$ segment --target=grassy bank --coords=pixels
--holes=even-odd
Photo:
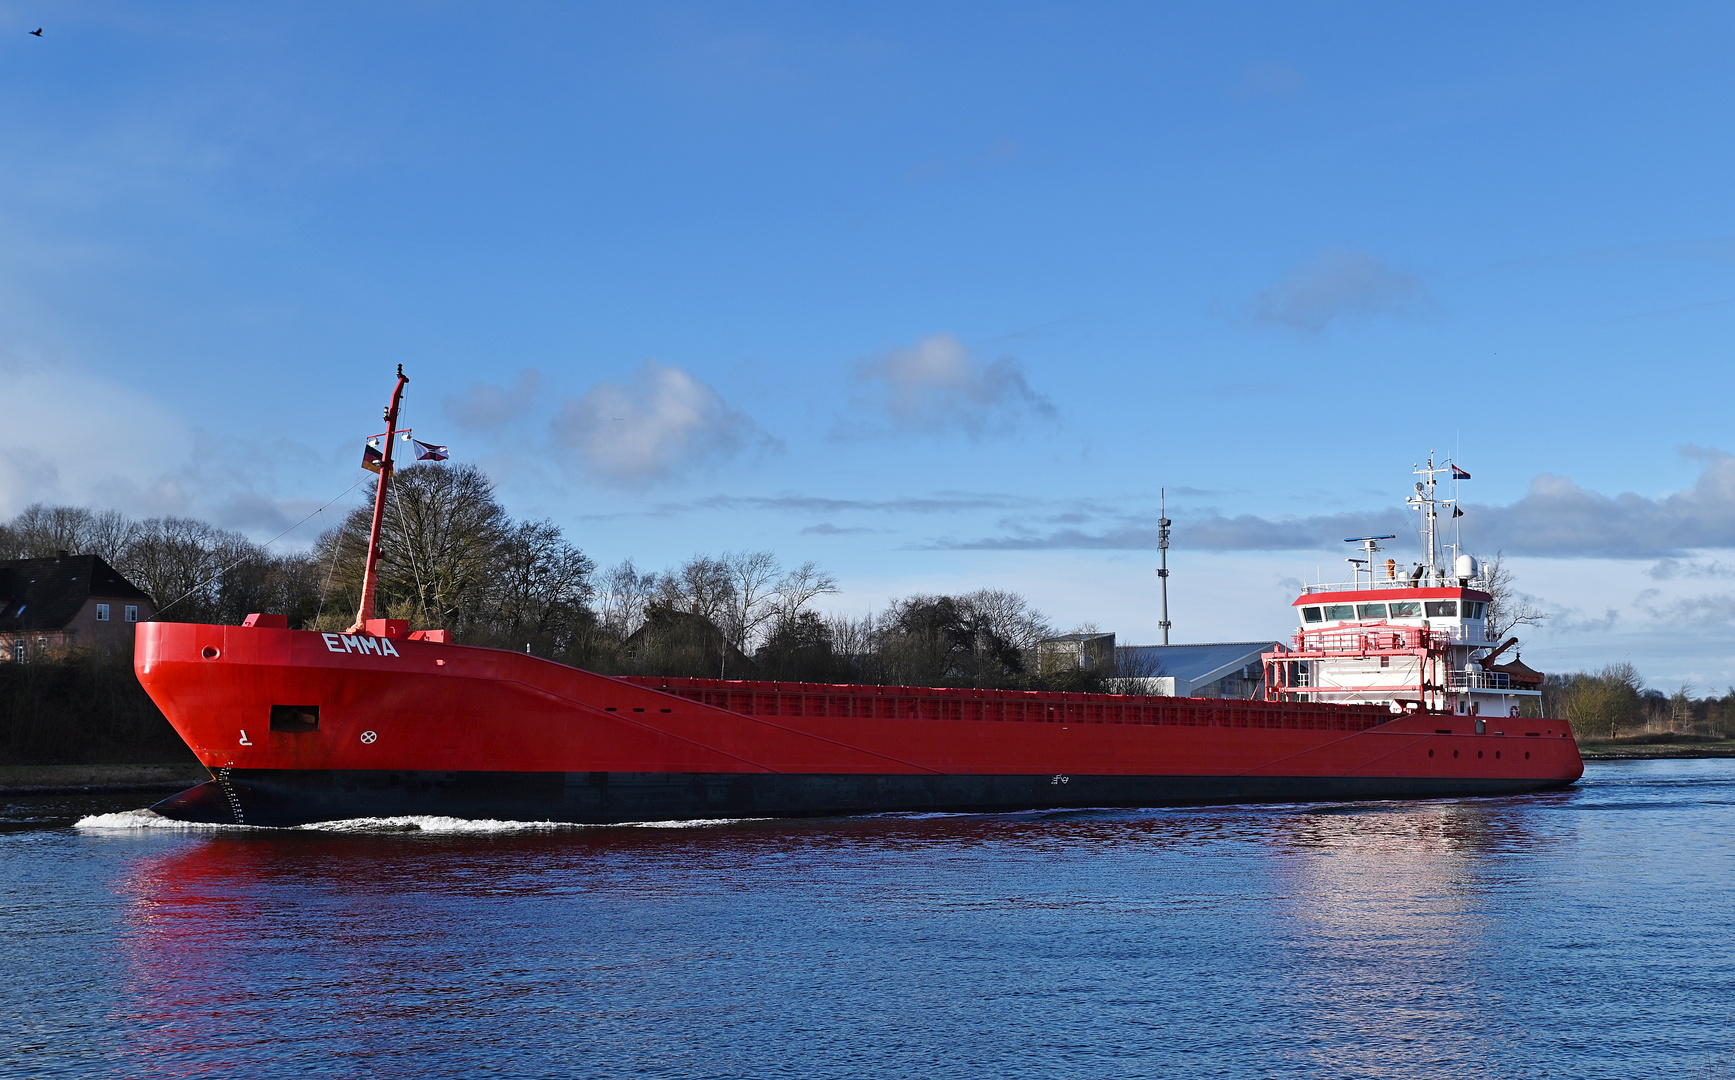
[[[1588,760],[1684,759],[1735,757],[1735,739],[1662,733],[1609,740],[1580,739],[1581,756]]]
[[[207,771],[195,764],[170,764],[106,765],[54,765],[0,766],[0,793],[52,793],[76,791],[177,791],[209,779]]]

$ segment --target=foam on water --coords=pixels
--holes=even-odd
[[[576,828],[580,826],[550,821],[520,821],[489,819],[470,819],[433,815],[410,815],[345,819],[312,823],[295,827],[304,831],[337,832],[390,832],[457,833],[496,833],[530,831],[545,831]]]
[[[102,831],[156,829],[197,832],[216,831],[229,831],[246,829],[257,831],[255,827],[182,821],[165,817],[149,809],[123,811],[89,815],[78,820],[74,825],[75,829],[90,831]]]
[[[617,826],[593,825],[551,821],[526,821],[462,818],[432,815],[416,815],[346,819],[306,824],[287,831],[456,834],[489,834],[619,827],[673,829],[718,827],[749,821],[768,820],[761,818],[697,819],[626,823]],[[189,822],[167,818],[147,808],[127,811],[90,815],[76,821],[74,828],[87,831],[131,831],[145,829],[204,832],[213,831],[239,831],[262,832],[275,831],[263,827]]]
[[[694,819],[628,823],[624,827],[668,829],[701,828],[723,826],[741,823],[774,820],[770,818],[758,817],[742,818]]]

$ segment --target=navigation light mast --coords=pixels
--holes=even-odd
[[[1171,520],[1166,517],[1166,489],[1160,489],[1159,544],[1161,564],[1158,570],[1161,586],[1162,618],[1159,625],[1162,633],[1162,643],[1165,647],[1170,644],[1170,624],[1168,608],[1167,583],[1169,573],[1166,563],[1166,556],[1170,543],[1170,532]]]

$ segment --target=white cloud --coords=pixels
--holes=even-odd
[[[1020,417],[1031,415],[1050,420],[1057,415],[1053,405],[1029,386],[1018,363],[1008,357],[984,364],[951,334],[941,333],[922,339],[913,346],[897,348],[857,362],[853,373],[859,406],[878,414],[899,430],[932,432],[960,429],[974,436],[1007,428]]]
[[[1529,631],[1532,635],[1545,632],[1556,637],[1568,635],[1605,634],[1613,631],[1622,620],[1618,609],[1606,608],[1601,615],[1588,614],[1575,607],[1551,613],[1550,621],[1546,624],[1543,631]]]
[[[1735,577],[1735,565],[1718,561],[1684,560],[1673,558],[1665,558],[1660,560],[1646,572],[1654,580],[1665,581],[1681,578],[1694,579]]]
[[[837,536],[870,534],[880,531],[875,529],[863,526],[841,527],[829,522],[823,522],[803,528],[799,531],[805,535]]]
[[[191,458],[193,435],[180,418],[147,396],[117,384],[51,365],[0,360],[0,400],[7,402],[6,425],[0,432],[0,514],[9,516],[32,502],[70,501],[140,513],[178,512],[186,507],[181,487],[170,475]]]
[[[1411,314],[1430,305],[1427,292],[1420,280],[1385,263],[1366,251],[1335,249],[1321,252],[1252,300],[1251,316],[1255,322],[1320,333],[1335,321],[1354,320],[1382,314]]]
[[[572,450],[583,467],[594,477],[619,486],[636,487],[717,466],[753,450],[779,449],[781,444],[762,430],[749,416],[727,404],[714,389],[683,370],[647,360],[627,383],[599,383],[577,399],[564,401],[551,427],[556,442]]]
[[[26,446],[0,446],[0,515],[9,515],[32,502],[49,500],[59,491],[58,470],[54,464],[38,452]]]
[[[536,369],[527,367],[519,371],[512,385],[505,387],[474,381],[463,393],[447,395],[442,402],[443,410],[459,427],[471,431],[496,431],[531,410],[541,385],[541,373]]]
[[[1714,594],[1708,593],[1674,598],[1664,602],[1656,602],[1662,598],[1654,596],[1642,596],[1637,603],[1658,623],[1671,627],[1678,627],[1683,624],[1700,626],[1721,625],[1735,621],[1735,594],[1724,593]]]
[[[1735,577],[1735,568],[1725,563],[1684,558],[1689,552],[1735,549],[1735,457],[1720,451],[1688,446],[1681,454],[1702,464],[1701,474],[1690,488],[1656,497],[1627,492],[1612,496],[1585,489],[1567,478],[1547,473],[1537,477],[1524,497],[1507,505],[1465,504],[1464,535],[1472,551],[1559,558],[1660,559],[1647,572],[1655,580]],[[1222,550],[1296,550],[1333,548],[1343,536],[1380,532],[1408,533],[1413,521],[1399,507],[1296,518],[1192,513],[1171,506],[1176,547]],[[997,535],[962,541],[948,539],[935,546],[950,548],[1023,550],[1048,549],[1153,550],[1159,538],[1155,511],[1096,516],[1094,528],[1087,522],[1045,531],[1020,522]]]
[[[1548,555],[1642,558],[1674,557],[1692,549],[1735,549],[1735,458],[1720,451],[1685,446],[1682,455],[1702,462],[1701,474],[1690,488],[1655,498],[1628,492],[1612,496],[1584,489],[1566,477],[1545,474],[1536,478],[1524,498],[1507,506],[1485,507],[1469,505],[1465,525],[1485,548]],[[1706,565],[1689,563],[1672,567],[1683,576],[1719,576]],[[1670,575],[1670,567],[1652,575],[1660,580]]]

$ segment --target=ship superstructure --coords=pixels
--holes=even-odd
[[[1265,653],[1268,700],[1383,706],[1396,713],[1428,712],[1472,717],[1479,733],[1489,717],[1541,717],[1540,694],[1528,669],[1496,663],[1518,639],[1498,640],[1492,620],[1497,615],[1488,566],[1462,550],[1461,542],[1442,543],[1441,517],[1454,523],[1462,514],[1456,495],[1443,498],[1437,487],[1443,474],[1455,481],[1469,479],[1469,473],[1453,462],[1437,464],[1432,456],[1416,469],[1415,493],[1405,501],[1418,516],[1424,559],[1402,567],[1394,558],[1378,559],[1388,535],[1347,538],[1362,554],[1346,560],[1352,567],[1351,581],[1309,584],[1293,603],[1299,625],[1291,649]]]

